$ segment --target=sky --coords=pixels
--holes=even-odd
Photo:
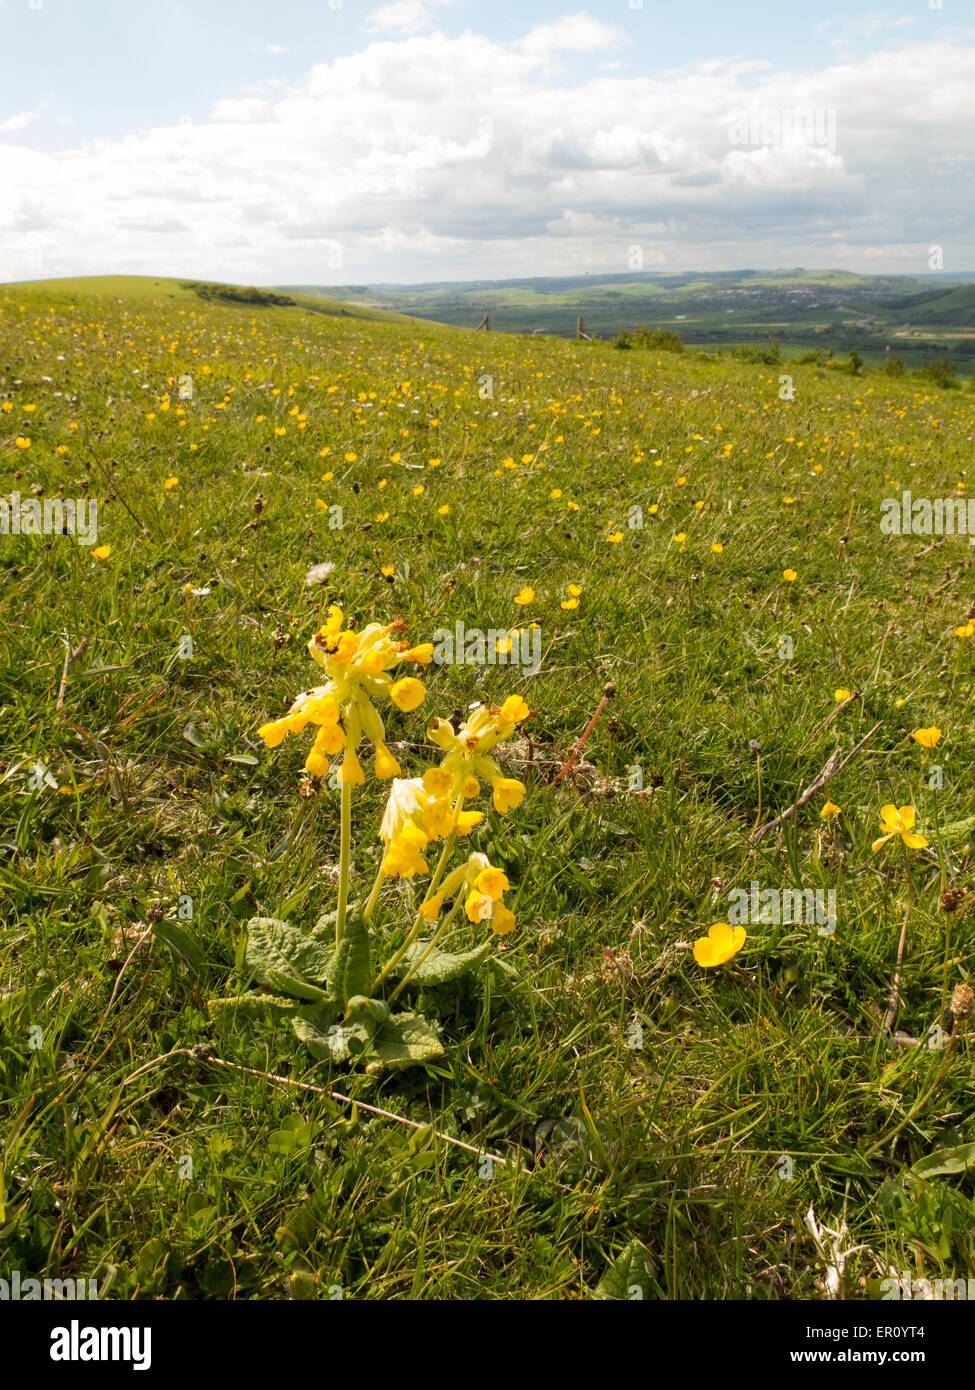
[[[0,281],[92,274],[155,274],[267,285],[400,283],[647,270],[840,267],[871,274],[975,271],[975,2],[957,0],[904,0],[886,9],[822,0],[810,7],[767,0],[603,0],[587,4],[500,0],[191,0],[0,0]]]

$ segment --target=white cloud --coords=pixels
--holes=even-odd
[[[30,112],[25,112],[16,115],[0,123],[0,134],[9,133],[13,133],[24,129],[30,124],[38,119],[38,114]]]
[[[434,6],[450,4],[451,0],[395,0],[370,13],[365,19],[365,27],[368,33],[396,36],[409,36],[429,30],[435,25]]]
[[[745,265],[875,265],[887,246],[890,269],[925,270],[929,243],[944,243],[952,269],[975,265],[970,132],[975,122],[972,51],[959,40],[911,43],[804,73],[777,71],[766,62],[714,59],[654,77],[628,77],[601,70],[570,78],[552,68],[561,53],[625,53],[625,39],[597,20],[579,15],[533,28],[509,44],[467,31],[454,38],[438,32],[369,41],[359,52],[312,66],[300,80],[218,101],[205,122],[152,128],[59,149],[29,148],[23,120],[0,141],[0,262],[9,278],[29,275],[25,239],[43,250],[46,274],[129,272],[187,274],[270,283],[391,281],[626,269],[629,246],[641,245],[645,264],[729,268]],[[754,109],[835,113],[835,141],[734,143],[729,132],[737,113]]]

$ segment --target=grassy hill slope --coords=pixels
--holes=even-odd
[[[975,617],[967,536],[885,534],[886,497],[968,498],[975,395],[800,365],[774,366],[346,315],[205,303],[149,276],[129,295],[117,280],[0,287],[0,498],[98,500],[97,547],[62,534],[0,535],[0,1103],[6,1264],[37,1276],[99,1278],[103,1298],[359,1298],[587,1300],[628,1246],[641,1244],[640,1287],[649,1298],[821,1298],[827,1271],[804,1218],[846,1228],[845,1294],[869,1297],[891,1270],[961,1278],[975,1266],[971,1104],[975,1057],[952,993],[974,977]],[[504,869],[517,928],[502,938],[461,910],[446,939],[452,952],[492,941],[492,960],[473,981],[410,986],[403,997],[440,1027],[444,1057],[391,1075],[314,1059],[244,963],[249,919],[272,915],[305,932],[336,903],[341,792],[304,770],[309,730],[270,750],[256,731],[321,676],[305,646],[334,604],[358,625],[402,619],[412,643],[456,627],[540,632],[541,670],[492,664],[430,664],[422,707],[409,714],[385,702],[386,737],[407,778],[443,756],[425,735],[429,715],[460,723],[473,703],[522,695],[534,716],[495,751],[505,775],[526,782],[524,803],[499,815],[484,783],[472,801],[485,815],[462,843]],[[748,918],[745,945],[725,966],[702,967],[692,947],[755,890],[835,893],[835,931],[768,911]],[[388,790],[364,755],[349,851],[354,900],[369,895],[385,852],[376,829]],[[390,959],[430,880],[422,871],[381,883],[375,949]],[[878,840],[884,804],[915,807],[918,841]],[[251,985],[257,1002],[213,1019],[207,1005]],[[833,775],[778,825],[755,831],[791,807],[832,760]],[[941,738],[926,750],[911,733],[937,727]]]

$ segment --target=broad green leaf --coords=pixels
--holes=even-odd
[[[337,917],[337,911],[333,909],[319,917],[311,930],[311,934],[315,940],[327,945],[330,949],[334,949],[335,928]]]
[[[255,992],[249,992],[239,996],[216,999],[208,1001],[207,1008],[216,1023],[232,1022],[236,1019],[276,1019],[295,1012],[296,1006],[294,1002]]]
[[[653,1263],[652,1258],[640,1241],[634,1239],[625,1248],[603,1275],[593,1294],[594,1300],[647,1300],[650,1295],[650,1275]]]
[[[340,1007],[329,1001],[314,1008],[302,1008],[291,1021],[295,1033],[317,1060],[343,1062],[358,1058],[369,1050],[377,1025],[376,1020],[359,1018],[340,1019]]]
[[[958,821],[950,822],[940,827],[940,838],[946,843],[953,843],[961,840],[975,832],[975,815]]]
[[[375,1060],[368,1063],[366,1070],[371,1073],[398,1069],[435,1060],[444,1055],[444,1050],[438,1034],[433,1026],[421,1015],[413,1013],[401,1013],[392,1016],[383,1023],[373,1038],[373,1049],[377,1055]]]
[[[286,972],[270,969],[268,973],[268,982],[282,993],[309,1002],[321,1002],[327,997],[324,990],[291,972]]]
[[[969,1143],[934,1152],[915,1163],[910,1170],[913,1175],[923,1178],[961,1173],[975,1164],[975,1143]]]
[[[327,976],[329,997],[344,1006],[352,996],[365,994],[371,982],[369,936],[358,907],[349,907],[342,940],[336,948],[329,964]]]
[[[488,940],[472,950],[465,953],[455,954],[444,952],[435,947],[409,976],[408,984],[441,984],[459,977],[471,971],[493,951],[493,942]],[[413,944],[391,973],[398,976],[405,975],[412,964],[422,958],[429,944],[421,941]]]
[[[307,983],[324,980],[328,972],[330,953],[313,935],[296,926],[273,918],[253,917],[247,924],[246,962],[260,984],[273,984],[268,973],[272,970]]]

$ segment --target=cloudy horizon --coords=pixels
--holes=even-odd
[[[116,0],[0,0],[0,49],[7,61],[0,97],[0,281],[87,274],[158,274],[263,284],[401,283],[649,271],[839,268],[870,274],[926,274],[938,245],[945,276],[975,269],[972,209],[975,28],[926,5],[850,15],[831,0],[812,17],[781,14],[762,0],[741,17],[707,4],[694,27],[631,0],[569,7],[534,2],[484,12],[462,0],[396,0],[386,5],[280,0],[270,28],[267,7],[214,0],[199,13],[179,4],[134,15]]]

